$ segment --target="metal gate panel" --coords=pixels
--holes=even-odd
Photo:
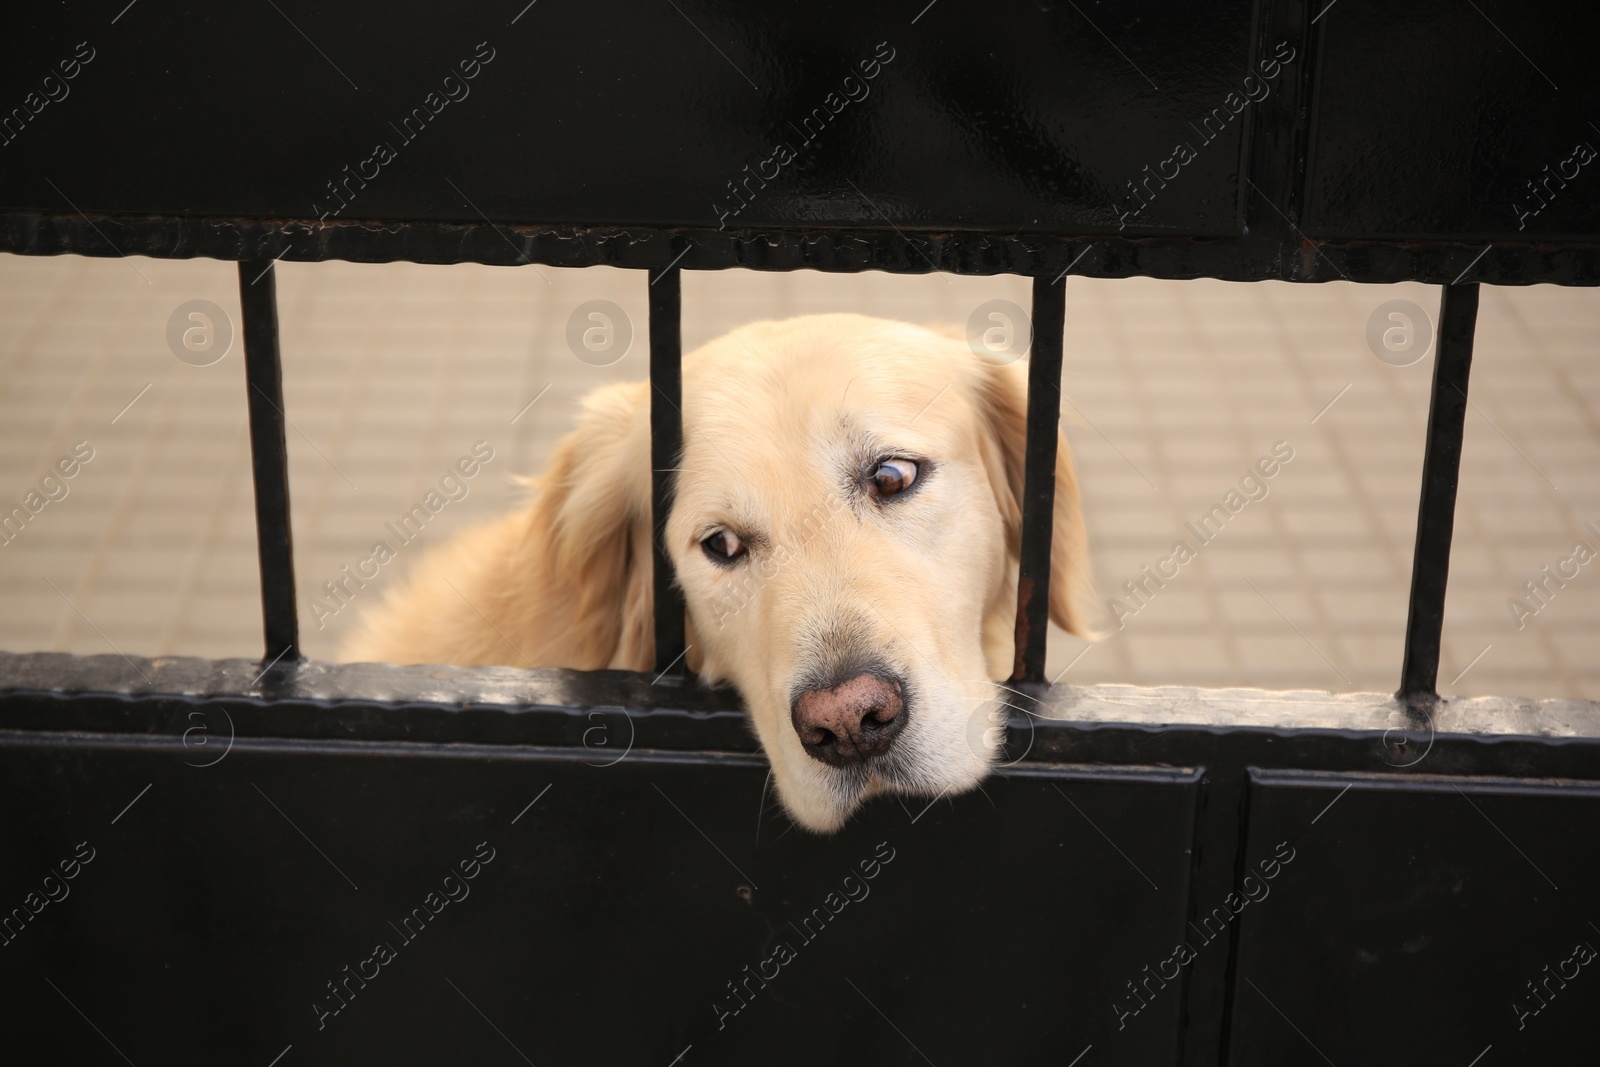
[[[1257,771],[1252,777],[1247,856],[1270,855],[1275,842],[1290,841],[1298,856],[1266,898],[1241,913],[1228,1062],[1239,1066],[1293,1062],[1408,1064],[1421,1061],[1471,1063],[1492,1047],[1494,1062],[1540,1063],[1562,1059],[1591,1040],[1596,976],[1592,964],[1600,939],[1592,903],[1600,882],[1600,862],[1588,845],[1600,836],[1600,782],[1419,775],[1405,778]]]
[[[7,904],[17,904],[64,860],[91,852],[64,896],[14,932],[0,986],[13,1011],[9,1041],[90,1063],[112,1042],[133,1061],[266,1062],[290,1045],[296,1063],[514,1061],[507,1042],[533,1062],[666,1063],[692,1046],[694,1062],[812,1063],[910,1059],[908,1043],[951,1062],[1057,1062],[1063,1049],[1110,1041],[1118,1022],[1104,1007],[1138,971],[1122,972],[1183,932],[1196,785],[1193,772],[1053,766],[995,775],[981,793],[937,802],[880,800],[833,838],[790,832],[765,790],[765,763],[755,756],[637,751],[610,767],[588,749],[237,741],[223,761],[202,767],[183,739],[10,735],[0,745],[0,795],[19,827],[8,834]],[[1116,1041],[1132,1063],[1174,1063],[1181,998],[1172,993]],[[1045,928],[1023,918],[1038,909],[1057,918]]]
[[[768,792],[762,760],[727,692],[609,672],[505,670],[0,654],[7,863],[3,886],[12,913],[0,982],[18,1014],[18,1040],[65,1042],[86,1057],[104,1036],[138,1062],[140,1049],[193,1062],[272,1056],[292,1046],[297,1061],[510,1055],[505,1039],[531,1059],[645,1061],[810,1063],[861,1056],[1045,1063],[1092,1051],[1098,1063],[1206,1062],[1226,1043],[1239,1063],[1301,1062],[1249,983],[1290,1016],[1343,1019],[1353,1034],[1395,1027],[1393,1063],[1414,1061],[1415,1018],[1392,1010],[1395,997],[1450,1019],[1494,1018],[1492,999],[1457,1013],[1459,968],[1485,945],[1564,932],[1596,871],[1575,851],[1600,784],[1600,707],[1581,701],[1445,700],[1428,728],[1393,697],[1106,686],[1038,693],[1011,720],[1006,765],[975,794],[930,802],[880,797],[836,837],[792,833]],[[1421,947],[1379,981],[1362,954],[1405,933]],[[1321,1013],[1306,962],[1352,987]],[[1564,888],[1558,915],[1531,869],[1506,859],[1519,847]],[[1572,1048],[1580,1031],[1549,1026],[1540,1041]],[[394,960],[369,963],[389,927]],[[1485,934],[1483,915],[1526,917]],[[465,878],[481,842],[495,857]]]
[[[223,9],[192,0],[89,29],[76,9],[30,10],[0,48],[0,100],[20,99],[58,58],[69,57],[87,33],[92,56],[59,106],[51,105],[8,146],[0,209],[52,204],[89,213],[349,220],[419,220],[675,226],[719,230],[790,224],[945,228],[955,218],[969,231],[1237,233],[1245,118],[1225,108],[1201,141],[1188,93],[1224,104],[1253,63],[1249,0],[1199,6],[1172,0],[1130,8],[1044,10],[1020,0],[985,7],[939,4],[924,14],[843,2],[637,4],[611,0],[569,5],[494,3],[274,6]],[[1197,142],[1180,182],[1156,174],[1179,135]],[[1061,106],[1093,95],[1095,107]]]
[[[1594,12],[1557,2],[1392,5],[1377,0],[1342,0],[1314,27],[1317,79],[1308,146],[1304,229],[1318,239],[1455,238],[1500,243],[1595,241],[1600,233],[1600,129],[1590,108],[1600,93],[1600,66],[1569,42]]]
[[[1495,28],[1509,13],[1434,0],[1395,9],[1349,0],[1319,3],[1066,7],[933,5],[911,15],[845,4],[748,6],[711,1],[647,8],[624,5],[390,5],[379,18],[348,4],[317,5],[314,44],[287,10],[177,5],[153,19],[137,6],[102,24],[74,8],[26,11],[0,45],[0,94],[38,105],[0,128],[0,249],[24,253],[580,266],[929,271],[1125,277],[1595,284],[1600,278],[1600,222],[1579,186],[1520,228],[1509,197],[1596,133],[1561,101],[1586,99],[1594,65],[1568,59],[1578,4],[1518,14],[1512,41]],[[76,72],[57,103],[38,91],[63,63]],[[1497,77],[1472,77],[1473,63],[1488,54]],[[1535,63],[1566,85],[1549,96]],[[779,165],[779,142],[796,155]]]

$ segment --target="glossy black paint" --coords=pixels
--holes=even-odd
[[[1465,418],[1469,401],[1468,390],[1479,297],[1477,284],[1444,287],[1441,302],[1414,553],[1405,648],[1399,694],[1404,699],[1426,703],[1436,698],[1436,686]]]
[[[87,1063],[112,1053],[63,999],[69,996],[133,1062],[268,1062],[288,1045],[295,1062],[519,1062],[638,1063],[707,1063],[903,1062],[910,1052],[895,1026],[947,1062],[1044,1061],[1064,1048],[1111,1040],[1116,1020],[1104,1007],[1123,978],[1107,961],[1136,958],[1181,934],[1193,782],[1181,772],[1132,781],[1069,768],[995,779],[987,788],[994,803],[1040,809],[1056,826],[1046,832],[998,818],[988,802],[876,806],[841,836],[812,838],[763,807],[766,770],[759,758],[723,762],[708,794],[704,759],[641,753],[608,768],[585,752],[466,753],[236,748],[215,767],[185,767],[181,742],[158,746],[90,742],[0,745],[0,795],[38,819],[8,846],[6,893],[19,898],[82,840],[99,851],[60,904],[52,904],[9,945],[0,981],[13,1021],[7,1041]],[[1052,886],[1050,906],[1100,921],[1062,927],[1047,937],[1008,935],[1017,892],[1026,885]],[[1171,1063],[1176,1000],[1121,1043],[1141,1063]],[[1157,848],[1140,862],[1160,891],[1120,861],[1066,797],[1114,834],[1137,831]],[[492,850],[495,858],[468,882],[457,865]],[[326,985],[359,970],[343,1006]],[[440,908],[430,923],[403,925],[413,908]],[[968,981],[929,983],[956,960]],[[362,966],[384,942],[398,958]]]
[[[1049,617],[1049,596],[1055,491],[1055,474],[1059,436],[1065,305],[1064,280],[1034,277],[1031,316],[1032,339],[1028,369],[1027,436],[1018,585],[1013,682],[1043,684]]]
[[[675,494],[676,472],[682,454],[681,271],[671,266],[649,273],[650,417],[651,422],[653,583],[655,656],[656,670],[685,672],[680,661],[685,656],[685,607],[682,593],[675,582],[674,568],[665,543],[665,524]]]
[[[687,245],[683,269],[881,269],[1088,275],[1330,280],[1593,284],[1600,279],[1600,203],[1566,161],[1589,132],[1580,102],[1593,96],[1595,72],[1569,28],[1588,11],[1572,1],[1512,12],[1435,0],[1397,10],[1374,2],[1081,5],[1009,1],[980,9],[942,3],[915,12],[847,4],[695,2],[672,5],[399,4],[377,13],[345,3],[216,8],[190,2],[162,8],[46,7],[22,13],[0,46],[0,108],[23,107],[0,143],[0,248],[19,252],[283,258],[664,266]],[[1512,206],[1549,164],[1557,173],[1537,212],[1524,218]],[[1565,87],[1551,91],[1533,63]]]
[[[8,146],[0,203],[6,209],[70,208],[96,213],[374,219],[761,227],[804,220],[835,226],[961,227],[1002,232],[1115,232],[1125,188],[1187,132],[1196,99],[1220,101],[1252,64],[1249,0],[1195,6],[1176,0],[1140,5],[937,4],[925,13],[889,6],[775,0],[757,5],[718,0],[642,5],[612,0],[570,5],[474,0],[448,5],[297,2],[227,9],[190,0],[115,16],[120,3],[20,11],[0,55],[0,100],[11,107],[85,39],[94,53],[59,104],[47,104]],[[1236,118],[1136,222],[1140,232],[1236,234],[1243,122]],[[765,165],[782,143],[795,158]]]
[[[1482,244],[1593,242],[1600,226],[1600,157],[1580,166],[1573,157],[1578,144],[1600,149],[1594,102],[1600,95],[1600,68],[1583,42],[1591,40],[1598,22],[1592,6],[1556,1],[1391,4],[1378,0],[1341,0],[1315,25],[1316,77],[1312,104],[1304,227],[1315,236],[1330,238],[1476,238]]]
[[[286,434],[274,267],[272,262],[241,261],[239,265],[240,298],[252,455],[266,662],[299,656]]]
[[[1402,784],[1383,777],[1287,774],[1259,770],[1251,775],[1248,856],[1267,854],[1275,841],[1288,840],[1298,853],[1266,899],[1242,912],[1228,1063],[1418,1063],[1546,1063],[1585,1057],[1593,1042],[1594,963],[1561,969],[1579,944],[1600,950],[1592,905],[1600,864],[1587,844],[1600,829],[1600,794],[1593,780],[1474,780],[1442,776]]]

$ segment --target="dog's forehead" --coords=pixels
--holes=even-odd
[[[732,461],[735,453],[764,452],[779,444],[791,455],[801,446],[826,446],[844,439],[886,434],[938,437],[956,414],[956,399],[935,412],[934,401],[955,390],[961,367],[951,356],[949,341],[914,326],[849,315],[831,315],[752,325],[694,354],[688,366],[692,386],[685,395],[686,453],[722,447],[722,460]]]

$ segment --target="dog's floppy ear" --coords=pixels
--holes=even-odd
[[[567,653],[561,661],[583,669],[648,670],[654,658],[651,517],[651,473],[648,383],[624,383],[600,389],[585,398],[578,426],[559,443],[545,472],[538,478],[527,533],[517,550],[516,568],[539,574],[550,595],[542,601],[554,615],[545,623]]]
[[[1026,445],[1027,363],[996,364],[976,358],[980,400],[987,433],[982,434],[981,450],[1006,531],[1008,551],[1014,560],[1020,553],[1021,527]],[[1101,636],[1091,621],[1094,592],[1088,564],[1087,539],[1070,449],[1065,439],[1058,435],[1051,558],[1050,619],[1067,631],[1090,640]]]

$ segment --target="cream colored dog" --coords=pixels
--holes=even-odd
[[[886,791],[932,797],[970,790],[986,775],[1001,747],[1006,694],[993,682],[1011,674],[1024,462],[1026,365],[996,365],[976,357],[964,341],[900,322],[837,313],[746,325],[684,358],[684,452],[664,536],[687,604],[688,663],[703,679],[735,684],[747,705],[786,809],[800,825],[820,833],[838,829],[867,797]],[[562,441],[524,508],[455,538],[426,559],[343,650],[345,660],[652,670],[650,385],[637,382],[603,387],[586,398],[578,427]],[[1084,532],[1070,454],[1062,441],[1057,462],[1050,615],[1070,632],[1086,633],[1081,606],[1089,596]]]

